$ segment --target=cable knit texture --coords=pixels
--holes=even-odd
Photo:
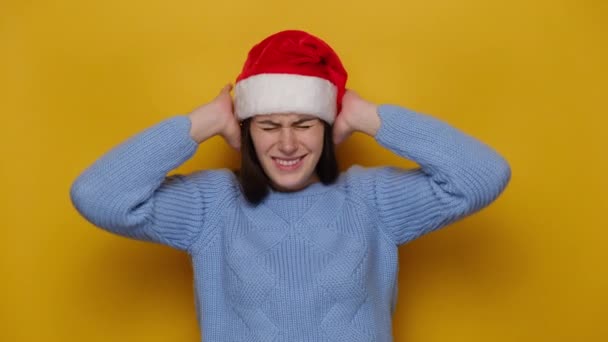
[[[335,184],[326,186],[318,182],[296,193],[272,192],[259,206],[250,206],[241,194],[237,180],[230,170],[205,170],[186,175],[166,175],[191,157],[198,147],[189,134],[191,123],[187,116],[175,116],[159,123],[112,149],[81,174],[72,185],[71,198],[78,211],[94,225],[123,236],[165,244],[188,253],[192,257],[197,312],[204,341],[349,341],[392,341],[392,320],[397,294],[398,246],[480,210],[496,199],[510,181],[511,173],[508,163],[490,147],[436,118],[393,105],[382,105],[378,109],[382,124],[375,138],[383,146],[403,157],[415,161],[420,167],[409,169],[389,167],[365,168],[355,166],[343,173]]]

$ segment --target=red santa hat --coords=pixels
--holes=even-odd
[[[257,115],[280,113],[293,113],[314,115],[331,124],[341,109],[341,101],[344,94],[347,74],[338,56],[330,46],[319,38],[300,30],[288,30],[273,34],[254,46],[250,51],[241,73],[237,78],[235,86],[235,113],[239,121]]]

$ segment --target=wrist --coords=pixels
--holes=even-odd
[[[205,113],[196,111],[189,114],[188,116],[191,122],[190,134],[191,138],[199,144],[213,136],[219,133],[219,129],[221,126],[220,122],[210,113]]]
[[[378,112],[378,106],[373,103],[367,103],[363,111],[361,116],[358,120],[356,130],[373,137],[377,134],[381,124],[381,121]]]

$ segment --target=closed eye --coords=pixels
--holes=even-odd
[[[275,131],[282,127],[280,126],[274,126],[272,127],[262,127],[260,128],[264,131]],[[312,127],[312,125],[295,125],[294,128],[299,129],[307,129]]]

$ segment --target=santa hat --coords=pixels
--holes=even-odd
[[[241,73],[237,78],[235,86],[235,113],[239,121],[257,115],[280,113],[293,113],[314,115],[331,124],[340,110],[342,97],[344,95],[347,73],[335,51],[325,42],[309,33],[297,30],[288,30],[273,34],[254,46],[250,51]]]

